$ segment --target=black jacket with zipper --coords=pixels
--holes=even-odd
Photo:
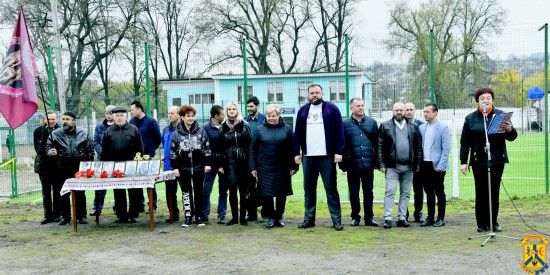
[[[204,173],[204,166],[211,166],[211,153],[208,135],[204,129],[195,121],[188,130],[185,126],[183,122],[180,122],[173,134],[170,143],[170,163],[171,167],[180,171],[180,174],[184,173],[189,174]]]

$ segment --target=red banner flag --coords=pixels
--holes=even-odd
[[[11,38],[6,55],[3,61],[2,72],[0,76],[0,111],[12,129],[17,128],[30,118],[35,113],[38,108],[38,103],[36,91],[35,79],[38,75],[38,71],[35,60],[22,7]]]

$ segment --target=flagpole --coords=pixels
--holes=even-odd
[[[46,130],[48,131],[50,139],[52,140],[52,144],[53,146],[53,142],[52,131],[50,130],[49,123],[47,113],[47,111],[44,94],[43,88],[40,76],[37,76],[38,80],[40,89],[40,93],[42,98],[45,114],[44,112],[46,119]]]

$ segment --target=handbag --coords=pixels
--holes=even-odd
[[[245,197],[245,201],[248,206],[254,207],[258,207],[263,205],[263,202],[258,194],[256,186],[257,185],[255,180],[248,186],[247,191]]]

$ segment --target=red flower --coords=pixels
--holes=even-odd
[[[80,177],[81,173],[80,172],[76,172],[74,175],[74,178],[80,178],[81,176]]]
[[[86,177],[89,178],[90,178],[95,174],[95,170],[87,169],[86,172]]]
[[[100,178],[108,178],[108,174],[107,171],[103,171],[100,175]]]

